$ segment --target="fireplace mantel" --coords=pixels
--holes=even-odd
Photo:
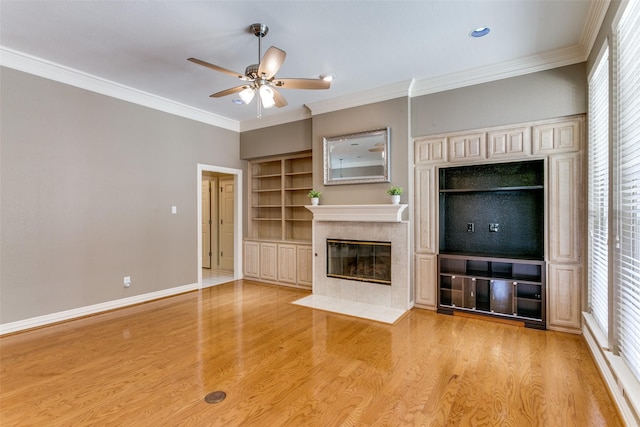
[[[405,204],[371,204],[367,205],[328,205],[304,206],[312,212],[314,221],[342,221],[365,222],[402,222],[402,211],[409,205]]]

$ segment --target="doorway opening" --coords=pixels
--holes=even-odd
[[[198,221],[198,289],[242,278],[241,277],[242,255],[241,245],[242,237],[242,206],[240,194],[242,190],[241,170],[198,164],[198,201],[197,205]]]

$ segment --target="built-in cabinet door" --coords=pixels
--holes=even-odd
[[[548,283],[548,315],[547,320],[550,328],[557,327],[555,328],[575,330],[581,328],[580,312],[581,314],[581,294],[580,290],[581,276],[581,269],[579,265],[571,265],[549,264]]]
[[[414,151],[415,161],[417,164],[424,163],[432,163],[436,162],[440,163],[446,161],[446,137],[434,137],[432,138],[419,138],[414,141],[415,153]]]
[[[426,308],[431,308],[435,309],[437,306],[437,255],[419,254],[415,254],[415,278],[416,304],[417,304]]]
[[[436,242],[437,215],[436,196],[438,193],[437,188],[435,167],[417,166],[415,170],[415,213],[416,249],[418,252],[437,253]]]
[[[245,267],[244,276],[252,278],[260,278],[260,246],[258,242],[250,241],[245,241],[244,248],[245,248],[244,255],[244,263]]]
[[[313,264],[312,249],[310,245],[297,245],[297,283],[302,286],[311,286],[313,279],[313,271],[312,266]]]
[[[297,260],[296,251],[296,246],[292,244],[278,244],[278,261],[279,265],[277,275],[278,273],[278,281],[288,283],[296,283],[296,264]]]
[[[548,123],[533,126],[533,144],[532,148],[533,154],[549,154],[565,152],[578,152],[581,148],[581,136],[584,119],[581,116],[567,120],[555,121]]]
[[[549,261],[555,263],[579,263],[581,259],[580,253],[581,247],[581,233],[582,195],[581,164],[582,160],[580,154],[562,154],[549,156],[549,191],[548,208],[549,218],[548,237]]]
[[[450,162],[471,161],[482,161],[486,160],[486,133],[483,132],[478,133],[454,136],[448,138],[448,158]]]
[[[503,129],[488,132],[488,159],[498,159],[520,157],[525,157],[531,154],[531,127],[520,127],[518,128]]]
[[[279,246],[275,243],[268,243],[260,243],[260,277],[266,280],[277,281],[278,277],[277,246]]]

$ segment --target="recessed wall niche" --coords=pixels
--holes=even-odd
[[[544,259],[544,160],[535,160],[507,163],[440,168],[439,173],[439,248],[441,254],[458,254],[540,260]]]

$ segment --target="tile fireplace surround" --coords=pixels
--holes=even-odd
[[[408,205],[330,205],[306,206],[313,214],[313,294],[295,302],[297,304],[328,311],[389,323],[393,323],[413,306],[413,293],[410,288],[409,252],[409,223],[401,219],[402,212]],[[391,286],[345,279],[327,277],[326,242],[328,238],[333,239],[391,242]]]

